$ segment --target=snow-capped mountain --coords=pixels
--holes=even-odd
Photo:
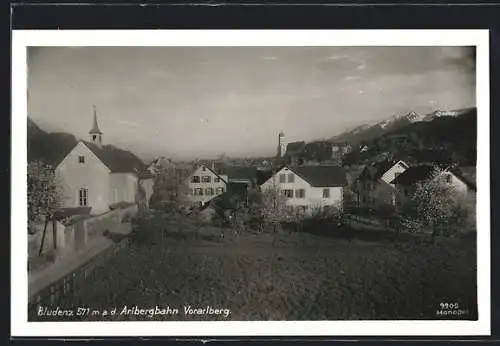
[[[407,113],[395,115],[381,121],[378,121],[374,123],[362,125],[333,137],[329,140],[334,141],[339,141],[348,142],[351,144],[358,144],[364,141],[370,140],[385,133],[410,124],[413,123],[425,121],[431,121],[434,119],[445,116],[451,116],[456,117],[470,110],[471,108],[466,109],[450,110],[437,110],[428,114],[419,114],[413,111]]]

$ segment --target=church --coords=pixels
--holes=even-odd
[[[89,210],[90,214],[101,214],[107,212],[119,203],[135,203],[140,200],[147,204],[153,192],[153,178],[145,169],[145,164],[131,153],[117,148],[111,145],[103,145],[103,132],[99,129],[96,111],[94,106],[93,119],[93,125],[89,133],[89,141],[80,140],[55,168],[56,179],[61,188],[61,200],[63,208],[81,208]]]

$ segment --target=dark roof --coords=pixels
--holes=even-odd
[[[456,167],[454,167],[447,170],[450,172],[463,182],[468,188],[474,191],[478,190],[477,189],[476,184],[471,178],[464,176],[464,175],[460,169]]]
[[[384,160],[372,164],[365,167],[365,168],[362,172],[359,177],[359,179],[366,180],[364,179],[376,180],[380,179],[385,172],[386,172],[392,167],[400,161],[394,160]]]
[[[304,166],[303,165],[299,166],[289,166],[288,168],[305,180],[314,187],[334,187],[347,186],[348,184],[346,171],[342,167],[330,165]]]
[[[289,153],[294,153],[303,151],[305,147],[305,143],[304,141],[301,141],[297,142],[292,142],[287,145],[286,149],[286,153],[291,154]]]
[[[397,176],[391,183],[393,184],[410,185],[417,182],[427,180],[433,177],[435,173],[436,169],[433,165],[421,165],[419,166],[414,166],[409,168],[404,172]]]
[[[100,147],[93,143],[82,141],[112,172],[117,173],[121,172],[126,173],[134,173],[138,174],[144,172],[146,165],[140,159],[130,152],[118,148],[111,145],[107,145]]]
[[[242,180],[257,181],[257,171],[256,167],[236,166],[229,166],[219,169],[220,174],[227,175],[229,180]]]
[[[393,184],[410,185],[414,183],[427,180],[433,177],[435,173],[437,168],[431,165],[421,165],[419,166],[411,167],[392,181]],[[476,186],[475,182],[468,178],[463,175],[461,171],[458,167],[451,167],[445,170],[451,173],[465,184],[470,190],[476,191]]]
[[[265,182],[272,177],[273,174],[271,169],[259,170],[261,169],[257,170],[257,183],[258,185],[262,185]]]

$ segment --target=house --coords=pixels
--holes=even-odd
[[[247,184],[249,188],[254,188],[257,186],[258,170],[256,167],[250,166],[225,166],[216,171],[221,175],[227,176],[228,182],[243,183]]]
[[[445,182],[451,185],[459,198],[463,198],[467,200],[475,203],[476,184],[472,180],[464,176],[458,167],[449,167],[441,170],[438,166],[427,164],[426,165],[422,165],[411,167],[403,173],[397,176],[391,183],[396,186],[397,196],[397,205],[400,206],[406,202],[416,191],[417,183],[427,182],[441,176],[445,176]]]
[[[395,186],[392,182],[396,177],[406,171],[410,166],[403,161],[399,160],[384,159],[371,165],[366,166],[361,173],[355,183],[355,190],[357,193],[357,203],[360,208],[365,208],[376,209],[379,207],[390,205],[395,206],[396,202],[396,193]]]
[[[325,165],[309,166],[301,165],[303,166],[284,166],[281,168],[261,185],[261,191],[276,188],[280,190],[287,198],[287,205],[300,207],[305,211],[310,211],[314,208],[321,208],[325,206],[335,206],[342,207],[343,199],[343,189],[347,184],[347,176],[345,171],[342,167]]]
[[[188,178],[187,183],[189,190],[188,196],[193,205],[203,206],[215,197],[227,191],[227,187],[228,179],[226,175],[219,175],[216,171],[205,164],[199,164]]]
[[[99,130],[96,113],[94,108],[93,126],[89,133],[90,141],[78,141],[71,151],[55,166],[55,174],[62,192],[62,208],[90,207],[90,214],[100,214],[110,210],[115,205],[122,202],[136,203],[139,199],[147,202],[153,193],[153,180],[150,174],[146,171],[143,162],[131,153],[112,146],[102,144],[102,137],[103,133]]]

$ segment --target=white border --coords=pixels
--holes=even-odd
[[[489,30],[288,30],[115,30],[103,31],[99,30],[63,31],[57,30],[19,31],[13,30],[12,37],[12,172],[11,262],[11,336],[194,336],[264,336],[268,335],[301,336],[402,336],[406,335],[451,336],[490,335],[490,239],[489,116]],[[27,119],[27,81],[26,46],[477,46],[477,70],[478,148],[477,171],[478,187],[477,198],[478,234],[478,299],[479,321],[313,321],[300,322],[288,321],[258,322],[93,322],[27,322],[27,242],[26,173],[27,151],[26,145]]]

